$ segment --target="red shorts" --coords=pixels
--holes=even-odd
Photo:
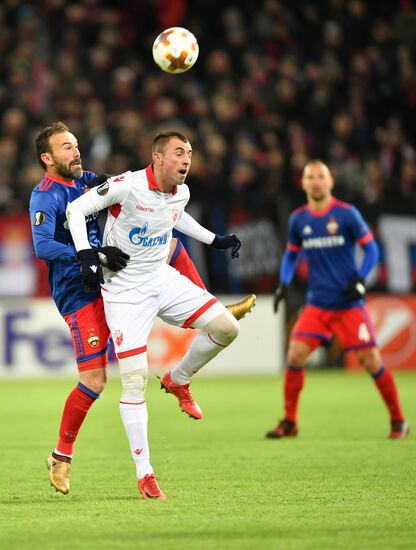
[[[311,349],[315,349],[323,343],[328,343],[333,335],[336,335],[345,351],[354,350],[376,346],[375,334],[367,310],[365,306],[352,308],[344,310],[326,310],[310,305],[306,305],[303,309],[292,330],[290,338],[296,340],[304,341]]]
[[[72,339],[79,372],[82,371],[106,367],[108,362],[107,353],[107,348],[110,332],[105,319],[102,297],[100,296],[95,300],[73,313],[63,316],[70,329]]]

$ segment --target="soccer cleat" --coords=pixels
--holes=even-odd
[[[266,437],[276,439],[276,438],[291,437],[296,436],[298,432],[297,424],[289,419],[283,418],[274,429],[266,433]]]
[[[235,304],[231,304],[226,306],[226,307],[234,317],[238,320],[244,318],[246,314],[252,311],[255,306],[256,302],[256,294],[249,294],[241,301]]]
[[[198,404],[194,400],[191,393],[189,388],[189,384],[183,385],[179,385],[174,383],[171,378],[170,371],[163,376],[161,380],[161,389],[165,389],[166,393],[170,393],[174,395],[179,400],[180,408],[185,412],[191,417],[195,419],[201,419],[203,416],[202,412]]]
[[[407,436],[410,430],[410,428],[408,424],[405,420],[392,420],[391,423],[391,430],[389,436],[390,439],[398,439],[403,438]]]
[[[62,460],[58,459],[54,453],[51,453],[46,460],[46,464],[49,472],[50,482],[51,486],[55,487],[55,490],[60,492],[64,494],[68,494],[70,490],[70,466],[71,466],[69,457],[61,457],[68,460]]]
[[[157,482],[156,476],[152,473],[146,475],[142,478],[138,480],[138,486],[141,493],[144,499],[149,499],[166,500],[166,496],[161,490]]]

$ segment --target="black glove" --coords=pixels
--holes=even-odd
[[[100,289],[100,284],[104,282],[101,268],[97,259],[96,249],[85,249],[78,251],[77,255],[81,268],[81,275],[83,284],[86,291],[96,291]]]
[[[273,308],[275,314],[276,312],[277,314],[280,301],[286,298],[287,292],[287,286],[284,284],[279,284],[274,293],[273,304]]]
[[[231,248],[231,255],[232,259],[240,257],[238,252],[241,246],[241,242],[239,238],[234,234],[220,235],[216,234],[215,238],[211,244],[211,246],[218,249],[225,250]]]
[[[351,301],[359,300],[365,297],[366,291],[364,279],[360,277],[356,277],[345,289],[345,291]]]
[[[116,272],[126,267],[127,262],[131,257],[118,248],[114,246],[105,246],[94,249],[96,254],[96,258],[100,265],[107,267],[111,271]]]
[[[106,182],[112,176],[105,174],[101,174],[103,175],[96,175],[93,179],[88,182],[89,187],[92,188],[96,187]]]

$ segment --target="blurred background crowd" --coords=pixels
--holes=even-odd
[[[327,162],[336,177],[336,197],[355,203],[375,229],[381,213],[413,216],[416,208],[416,10],[411,0],[367,2],[360,0],[291,0],[241,0],[232,2],[211,0],[124,0],[118,3],[95,0],[70,1],[60,0],[3,0],[0,7],[0,242],[0,287],[5,294],[1,271],[5,272],[4,280],[10,282],[5,262],[33,262],[33,252],[21,244],[29,236],[27,209],[31,190],[44,174],[34,156],[35,133],[53,121],[63,120],[78,138],[85,170],[114,174],[149,164],[152,138],[159,129],[179,129],[189,137],[195,152],[189,182],[192,197],[189,212],[216,232],[237,230],[244,243],[241,263],[231,265],[224,254],[208,249],[195,258],[213,292],[271,292],[276,286],[279,256],[285,241],[288,214],[305,200],[299,185],[302,168],[308,159],[318,157]],[[191,70],[181,75],[168,75],[156,67],[151,56],[152,44],[158,33],[169,26],[187,26],[197,37],[200,48],[199,60]],[[44,277],[38,273],[31,281],[16,283],[12,295],[30,287],[35,294],[47,293]],[[383,284],[382,270],[378,281]]]

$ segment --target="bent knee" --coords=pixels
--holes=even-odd
[[[224,345],[228,345],[239,335],[240,326],[238,322],[233,315],[228,312],[228,309],[226,312],[213,320],[204,327],[205,331],[210,333],[213,337]]]

